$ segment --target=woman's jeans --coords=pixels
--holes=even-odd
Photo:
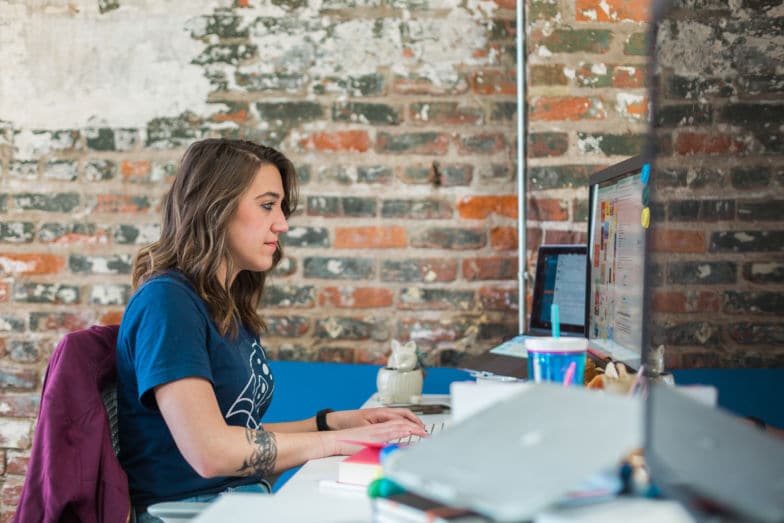
[[[238,492],[249,493],[262,493],[267,494],[271,492],[269,486],[264,483],[255,483],[253,484],[243,485],[226,489],[226,490],[218,494],[200,495],[177,501],[182,503],[195,502],[211,502],[217,499],[222,493],[234,493]],[[160,523],[164,523],[161,519],[151,515],[147,512],[138,515],[134,514],[135,518],[131,518],[131,523]]]

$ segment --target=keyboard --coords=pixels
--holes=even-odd
[[[437,433],[445,429],[449,424],[445,421],[435,422],[437,423],[426,424],[425,429],[429,436]],[[401,438],[395,441],[396,444],[406,445],[415,443],[424,438],[416,435],[410,435],[407,437]]]

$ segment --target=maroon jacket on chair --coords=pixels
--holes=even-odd
[[[48,365],[43,385],[39,414],[32,447],[31,456],[22,493],[13,521],[21,523],[54,522],[118,523],[127,521],[130,508],[127,478],[113,451],[108,418],[101,394],[102,389],[116,380],[115,358],[118,325],[96,326],[67,334],[57,346]]]

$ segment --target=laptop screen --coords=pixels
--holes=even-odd
[[[646,238],[647,227],[643,226],[644,193],[648,191],[642,179],[643,160],[640,155],[593,174],[589,181],[589,213],[588,280],[589,292],[587,296],[589,348],[633,367],[639,366],[642,357],[644,321]]]
[[[551,304],[557,304],[559,308],[560,329],[562,333],[570,333],[584,335],[585,317],[585,300],[587,249],[585,245],[540,245],[538,252],[529,326],[531,333],[548,333],[551,329]]]

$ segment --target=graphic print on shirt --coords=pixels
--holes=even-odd
[[[260,411],[260,407],[269,401],[272,394],[272,390],[270,369],[267,364],[264,350],[259,343],[254,340],[252,344],[249,359],[251,374],[248,382],[238,397],[230,407],[226,416],[227,421],[234,416],[246,416],[245,427],[253,429],[257,429],[262,425],[257,417]]]

